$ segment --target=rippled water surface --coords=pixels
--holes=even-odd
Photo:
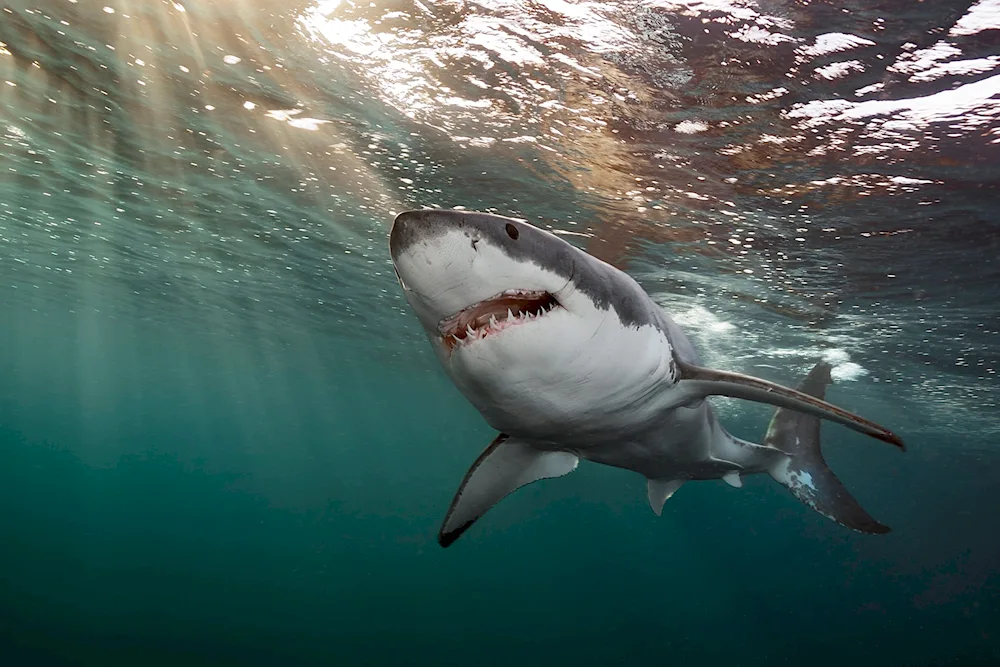
[[[1000,2],[741,0],[395,2],[4,0],[0,5],[0,483],[7,539],[0,578],[1,645],[22,664],[632,664],[655,661],[715,664],[991,664],[1000,659],[1000,545],[997,523],[1000,236]],[[434,544],[435,529],[461,475],[493,435],[439,371],[393,276],[386,236],[395,213],[424,205],[487,210],[532,220],[630,273],[689,331],[710,365],[792,383],[821,356],[835,362],[833,399],[904,434],[911,451],[899,456],[835,426],[824,427],[831,461],[869,510],[895,529],[887,538],[857,536],[809,512],[769,480],[752,480],[741,492],[708,482],[679,494],[659,520],[649,513],[640,479],[598,466],[511,497],[448,552]],[[729,400],[718,402],[727,428],[759,440],[768,411]]]

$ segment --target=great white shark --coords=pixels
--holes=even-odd
[[[902,440],[888,429],[824,401],[824,392],[830,381],[830,366],[820,362],[796,391],[756,377],[702,367],[697,350],[675,321],[627,274],[581,250],[556,235],[520,220],[492,214],[454,210],[428,209],[402,212],[395,218],[389,240],[391,258],[403,293],[425,332],[446,374],[499,434],[471,466],[451,503],[437,538],[446,548],[501,499],[526,484],[571,473],[582,459],[637,472],[647,479],[648,502],[658,516],[667,500],[687,481],[721,479],[739,488],[745,475],[767,473],[813,509],[846,527],[869,534],[889,531],[865,512],[827,466],[819,449],[820,418],[832,421],[903,449]],[[739,439],[723,429],[706,398],[715,394],[778,406],[762,445]]]

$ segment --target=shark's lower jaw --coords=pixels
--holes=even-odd
[[[446,348],[450,351],[461,345],[467,345],[515,326],[527,323],[544,316],[560,305],[550,293],[544,291],[516,290],[505,291],[490,298],[472,305],[441,321],[437,327]]]

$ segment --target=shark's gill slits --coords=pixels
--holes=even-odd
[[[460,343],[481,339],[510,327],[518,325],[544,315],[560,305],[550,293],[543,291],[517,290],[508,290],[495,296],[470,306],[439,323],[439,331],[447,347],[451,350]]]

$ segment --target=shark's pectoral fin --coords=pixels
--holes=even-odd
[[[649,504],[654,513],[659,517],[662,513],[662,509],[665,503],[681,486],[685,480],[675,479],[649,479],[647,483],[647,491]]]
[[[508,494],[523,486],[541,479],[563,476],[576,469],[579,461],[577,456],[568,452],[538,450],[524,442],[501,433],[477,459],[466,474],[451,504],[438,535],[438,540],[442,547],[447,547],[460,537],[474,522]]]
[[[839,423],[859,432],[904,449],[902,439],[884,427],[813,396],[756,377],[704,368],[683,362],[677,362],[682,374],[677,386],[691,398],[700,396],[719,395],[755,401],[793,410]]]

